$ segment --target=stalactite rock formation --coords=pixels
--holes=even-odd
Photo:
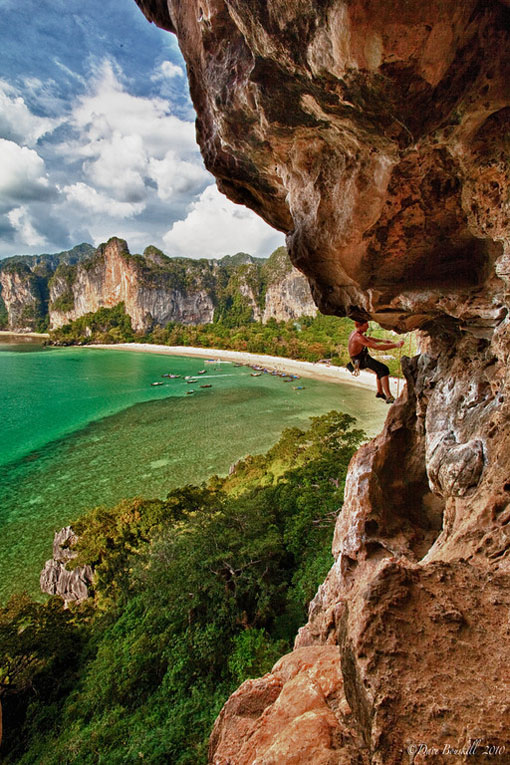
[[[510,507],[508,286],[510,274],[510,106],[510,3],[496,0],[294,0],[188,0],[136,0],[148,18],[176,34],[187,65],[191,93],[197,112],[197,137],[206,163],[226,196],[251,208],[286,235],[291,260],[309,279],[316,302],[322,312],[372,319],[399,332],[417,328],[421,334],[421,355],[404,361],[407,387],[389,413],[383,432],[354,456],[332,546],[335,563],[310,606],[309,619],[296,638],[296,650],[263,679],[246,682],[225,705],[211,738],[210,762],[222,765],[359,762],[380,765],[407,763],[510,762],[509,703]],[[286,675],[281,666],[299,666],[307,668]]]

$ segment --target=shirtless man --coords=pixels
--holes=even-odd
[[[385,350],[402,347],[404,343],[404,339],[397,343],[380,340],[364,336],[369,327],[368,321],[363,322],[355,321],[355,330],[350,334],[348,345],[348,351],[352,362],[346,367],[351,371],[358,369],[369,369],[377,374],[377,393],[375,397],[385,399],[387,404],[392,404],[395,400],[390,391],[389,384],[389,370],[388,366],[371,357],[368,352],[368,348],[372,348],[380,350]]]

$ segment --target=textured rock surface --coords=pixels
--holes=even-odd
[[[88,596],[88,588],[92,581],[92,570],[89,565],[67,570],[66,563],[76,557],[76,553],[71,549],[78,539],[71,527],[68,526],[55,533],[53,545],[53,558],[46,562],[40,576],[40,587],[43,592],[52,595],[57,595],[67,602],[85,600]]]
[[[257,762],[266,765],[313,763],[317,765],[354,765],[363,763],[364,742],[357,739],[357,731],[351,727],[351,710],[345,699],[337,649],[331,645],[298,649],[278,662],[269,674],[260,679],[246,681],[225,705],[216,723],[210,742],[210,761],[215,765],[246,765]]]
[[[197,133],[207,167],[217,176],[219,187],[232,199],[252,207],[272,225],[288,233],[291,260],[309,276],[322,311],[368,313],[389,326],[415,326],[441,314],[480,319],[470,305],[480,287],[497,290],[502,286],[491,277],[510,218],[510,205],[504,190],[508,183],[508,149],[504,128],[510,112],[510,61],[508,57],[508,9],[502,3],[404,0],[362,0],[326,2],[271,0],[262,4],[246,0],[191,0],[187,2],[138,2],[152,21],[176,30],[187,65],[192,97],[198,112]],[[497,306],[485,306],[487,322],[497,319]]]
[[[7,323],[6,330],[31,331],[37,328],[37,320],[44,312],[44,302],[41,292],[39,281],[27,266],[20,263],[0,271],[0,296],[7,314]]]
[[[211,323],[216,308],[239,300],[253,319],[265,321],[271,318],[282,321],[305,315],[315,315],[317,310],[305,277],[291,265],[285,247],[279,248],[266,260],[241,253],[218,260],[170,258],[154,247],[147,247],[143,256],[130,254],[126,242],[116,237],[96,250],[89,245],[82,244],[70,251],[53,255],[14,257],[0,263],[0,327],[19,331],[39,328],[41,322],[49,318],[51,329],[57,328],[89,312],[93,313],[102,307],[112,307],[123,301],[135,329],[146,331],[157,325],[164,326],[171,321],[184,324]]]
[[[53,278],[50,289],[50,328],[56,328],[89,312],[95,312],[101,307],[112,307],[124,301],[126,312],[130,315],[134,330],[147,331],[156,322],[164,325],[170,321],[191,324],[211,322],[214,311],[214,305],[209,291],[199,278],[184,288],[165,283],[163,278],[159,282],[147,273],[136,259],[130,256],[127,245],[123,240],[113,238],[106,244],[100,246],[92,261],[78,265],[71,284],[61,277],[58,270]],[[63,311],[55,310],[59,299],[71,290],[73,308]]]
[[[348,722],[360,761],[375,764],[485,762],[484,744],[506,747],[493,761],[510,763],[509,703],[510,628],[508,621],[510,561],[510,511],[508,278],[510,274],[510,197],[508,125],[510,116],[510,11],[508,2],[388,0],[266,1],[239,0],[139,1],[152,20],[175,31],[187,62],[191,93],[198,112],[197,133],[206,163],[226,195],[253,208],[274,226],[286,232],[291,260],[309,277],[315,298],[323,312],[370,317],[393,329],[421,328],[422,355],[406,363],[407,388],[389,414],[383,434],[360,450],[350,466],[344,507],[338,518],[333,545],[335,564],[310,606],[309,620],[296,640],[296,651],[324,645],[337,652],[338,665],[327,674],[343,690],[352,712]],[[243,685],[227,704],[211,738],[212,763],[293,763],[294,742],[303,748],[301,762],[339,762],[338,747],[296,711],[291,727],[269,723],[282,695],[271,702],[272,676]],[[258,683],[268,698],[264,711],[242,733],[234,708],[249,702]],[[267,717],[267,737],[256,752],[251,747]],[[470,741],[483,741],[469,751]]]

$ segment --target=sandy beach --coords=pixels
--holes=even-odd
[[[16,332],[0,330],[0,336],[20,337],[21,338],[25,337],[36,338],[40,338],[44,339],[50,337],[49,333],[25,332]]]
[[[104,350],[126,350],[138,352],[148,352],[173,356],[186,356],[232,362],[249,366],[256,365],[269,369],[329,382],[347,384],[368,389],[376,390],[376,375],[370,372],[362,370],[356,378],[343,367],[332,366],[325,363],[316,363],[268,355],[247,353],[240,351],[222,350],[183,346],[171,346],[140,343],[122,343],[114,345],[102,344],[91,344],[83,347]],[[391,388],[394,396],[401,393],[406,380],[397,378],[391,378]]]

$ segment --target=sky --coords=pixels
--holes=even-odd
[[[131,253],[140,253],[149,245],[157,246],[170,256],[203,257],[213,258],[241,251],[266,258],[285,238],[244,206],[235,205],[217,191],[213,176],[205,170],[195,138],[194,112],[189,96],[185,67],[175,36],[149,23],[132,0],[0,0],[0,255],[0,259],[12,255],[60,252],[86,241],[96,246],[115,235],[127,240]]]

